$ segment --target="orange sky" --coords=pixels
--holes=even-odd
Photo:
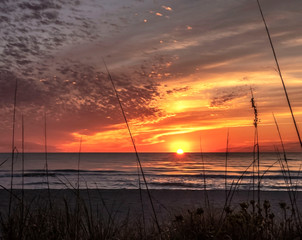
[[[0,130],[1,137],[0,151],[9,152],[11,147],[13,100],[15,80],[18,79],[16,134],[16,146],[20,149],[21,129],[21,113],[25,119],[25,131],[26,151],[44,151],[44,111],[47,116],[47,138],[49,151],[77,152],[82,137],[82,152],[128,152],[134,150],[119,106],[106,72],[102,58],[106,61],[122,103],[139,152],[174,152],[181,147],[186,152],[200,152],[200,144],[204,152],[225,151],[227,134],[229,130],[229,151],[252,151],[254,135],[251,89],[252,87],[259,114],[259,143],[262,151],[274,151],[275,146],[280,147],[279,140],[272,114],[277,118],[287,151],[300,151],[299,145],[264,27],[255,1],[189,1],[179,0],[159,1],[115,0],[104,2],[84,1],[77,4],[67,1],[59,6],[48,3],[42,6],[38,1],[29,3],[25,0],[18,3],[6,3],[1,36],[3,40],[0,69],[1,93],[2,104]],[[302,102],[301,98],[302,84],[302,30],[300,24],[302,5],[300,1],[263,0],[263,8],[276,50],[297,122],[300,129],[302,122]]]

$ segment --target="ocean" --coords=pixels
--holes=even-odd
[[[22,172],[22,161],[21,154],[15,155],[13,181],[13,188],[18,189],[22,188],[22,177],[24,181],[24,189],[40,189],[47,188],[47,176],[50,189],[56,189],[77,188],[78,184],[81,189],[137,189],[140,183],[144,190],[145,185],[138,167],[135,153],[80,153],[47,153],[48,171],[46,175],[45,161],[46,157],[44,153],[24,153],[24,176]],[[205,186],[209,190],[218,190],[225,189],[225,179],[227,178],[227,189],[237,187],[242,190],[253,190],[253,179],[256,186],[258,181],[257,167],[254,168],[255,172],[253,175],[253,153],[228,153],[227,177],[225,174],[225,167],[226,153],[204,153],[201,157],[201,153],[187,153],[180,155],[173,153],[138,153],[149,189],[203,190]],[[260,153],[260,181],[261,190],[272,191],[283,191],[287,189],[289,180],[284,177],[278,155],[274,153]],[[302,190],[301,174],[300,174],[302,153],[287,153],[287,162],[282,161],[284,168],[291,170],[285,174],[291,176],[291,185],[296,187],[298,191]],[[4,163],[0,167],[0,185],[4,188],[10,188],[11,176],[11,153],[0,153],[0,163]]]

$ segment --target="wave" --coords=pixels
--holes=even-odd
[[[123,171],[111,170],[85,170],[69,169],[52,169],[48,171],[50,172],[59,173],[63,172],[66,173],[79,173],[77,172],[84,173],[97,173],[101,172],[108,173],[123,173]],[[43,169],[32,169],[28,170],[25,171],[29,172],[45,172],[45,170]]]
[[[62,185],[62,183],[58,182],[51,182],[47,183],[47,181],[41,181],[37,182],[25,182],[24,184],[25,186],[36,185],[43,185],[47,186],[49,183],[50,187],[52,185]],[[13,184],[16,185],[20,186],[23,184]]]
[[[52,170],[47,173],[43,170],[35,170],[33,171],[27,171],[23,174],[19,171],[18,173],[14,173],[13,176],[15,178],[20,178],[23,176],[26,178],[51,177],[73,176],[77,176],[78,171],[72,170]],[[128,177],[132,177],[137,178],[137,172],[128,172],[105,170],[91,171],[87,170],[83,170],[79,172],[82,177],[104,176],[109,177],[119,178]],[[150,179],[163,178],[173,178],[194,179],[203,179],[204,175],[202,174],[159,174],[145,173],[145,176]],[[276,180],[285,179],[281,172],[274,172],[274,175],[271,171],[269,174],[263,176],[262,179],[270,180]],[[227,175],[227,180],[236,180],[242,177],[242,179],[252,179],[253,177],[251,173],[243,175],[237,174]],[[205,174],[206,179],[224,179],[225,175],[214,171],[210,173]],[[295,172],[291,172],[291,180],[297,180],[301,179],[301,175],[295,174]],[[0,178],[10,178],[11,176],[8,170],[5,174],[0,174]],[[257,177],[255,174],[255,180]]]
[[[39,177],[54,177],[58,176],[54,173],[50,173],[46,174],[45,172],[41,172],[39,173],[25,173],[24,175],[22,174],[13,174],[13,177],[16,178],[21,178],[22,176],[26,178]],[[9,174],[2,174],[4,175],[0,175],[0,178],[9,178],[12,176]]]
[[[195,188],[200,188],[203,186],[199,184],[190,183],[176,182],[152,182],[148,184],[150,187],[154,186],[158,186],[165,187],[163,186],[170,187],[178,187]]]

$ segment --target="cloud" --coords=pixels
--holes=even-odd
[[[177,92],[185,92],[191,88],[189,86],[185,86],[185,87],[174,88],[171,90],[167,90],[166,92],[167,94],[171,94]]]
[[[32,120],[32,133],[43,119],[43,112],[47,112],[49,126],[61,142],[74,141],[74,131],[91,135],[100,132],[113,125],[122,123],[123,119],[102,61],[104,58],[114,79],[129,121],[138,122],[149,121],[163,117],[167,112],[174,116],[163,120],[176,125],[189,120],[193,123],[204,120],[206,124],[214,124],[213,117],[227,116],[237,120],[244,111],[243,101],[249,101],[249,85],[256,89],[255,97],[259,107],[260,115],[265,116],[273,110],[285,113],[286,105],[278,77],[274,71],[274,64],[265,31],[255,2],[241,1],[200,1],[126,1],[113,0],[109,1],[52,1],[21,1],[1,1],[0,6],[0,25],[1,29],[0,62],[1,133],[8,134],[11,123],[11,113],[15,83],[18,79],[18,110]],[[299,97],[299,81],[301,77],[299,49],[302,35],[299,19],[302,5],[296,0],[289,2],[268,0],[263,3],[263,10],[267,20],[286,80],[290,81],[288,88],[293,104],[299,112],[302,103]],[[177,102],[185,102],[182,109],[166,109],[164,103]],[[202,114],[198,115],[200,103],[204,104],[202,108]]]
[[[173,9],[171,7],[163,5],[162,8],[166,10],[167,11],[173,11]]]
[[[219,107],[223,106],[227,103],[232,101],[232,100],[247,96],[249,93],[250,95],[249,89],[246,85],[245,87],[238,87],[224,88],[217,91],[212,95],[214,95],[211,100],[210,103],[210,107]]]

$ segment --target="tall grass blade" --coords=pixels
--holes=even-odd
[[[284,178],[288,184],[288,192],[292,208],[294,211],[294,216],[297,216],[299,223],[301,223],[300,215],[297,204],[295,191],[294,188],[292,181],[292,177],[291,176],[289,167],[288,163],[285,149],[279,126],[275,117],[273,113],[273,115],[274,121],[276,126],[280,141],[282,147],[285,166],[284,165],[280,157],[280,164]],[[296,218],[295,219],[297,222]]]
[[[4,160],[4,161],[0,163],[0,167],[6,163],[10,158],[8,156],[8,158]]]
[[[227,177],[228,169],[228,162],[229,146],[229,129],[228,127],[227,135],[226,150],[225,168],[225,197],[227,200],[228,185],[227,187],[228,183],[227,185],[228,175]]]
[[[45,159],[45,165],[46,177],[47,185],[48,195],[50,207],[51,210],[52,208],[51,194],[50,192],[49,179],[48,162],[48,157],[47,140],[47,121],[46,110],[44,113],[44,143]]]
[[[127,127],[132,143],[136,156],[140,169],[143,179],[147,192],[150,202],[154,216],[156,225],[159,233],[161,236],[161,230],[155,210],[154,206],[150,192],[145,176],[141,163],[136,146],[129,124],[124,110],[119,96],[115,86],[114,82],[107,66],[104,60],[103,60],[106,70],[112,85],[121,110],[122,112],[123,117]]]
[[[205,165],[203,152],[201,142],[201,135],[200,137],[200,154],[202,163],[203,179],[204,194],[205,202],[205,207],[209,208],[210,204],[209,205],[209,200],[207,192],[207,185],[206,176]]]
[[[78,167],[77,178],[77,194],[76,211],[76,239],[78,240],[79,238],[80,219],[80,164],[81,158],[82,140],[82,136],[80,139],[79,151],[78,158],[77,169]]]
[[[259,0],[257,0],[258,7],[264,24],[269,41],[273,54],[277,68],[279,76],[281,80],[284,91],[287,101],[290,111],[295,128],[299,141],[301,149],[302,147],[302,143],[300,135],[296,121],[294,115],[289,98],[285,84],[283,78],[282,74],[277,57],[275,50],[267,24],[265,19],[264,16]]]
[[[24,164],[25,162],[25,158],[24,153],[25,155],[24,139],[24,117],[22,113],[22,189],[21,206],[21,218],[23,222],[24,212],[24,174],[25,168]]]
[[[255,130],[254,135],[254,139],[253,158],[253,164],[254,162],[253,169],[253,201],[254,199],[254,166],[256,163],[257,161],[257,181],[258,179],[257,188],[257,202],[260,207],[260,204],[260,162],[260,154],[259,147],[258,128],[258,124],[259,120],[258,116],[258,112],[254,97],[252,87],[251,90],[251,99],[252,107],[254,111],[254,128]]]
[[[142,193],[141,182],[140,171],[138,162],[137,161],[137,166],[138,182],[139,189],[140,201],[142,210],[143,226],[144,237],[146,238],[146,224],[145,220],[144,207]]]
[[[249,168],[253,166],[253,161],[245,170],[240,176],[237,180],[236,182],[233,180],[231,185],[230,186],[225,203],[224,204],[223,209],[222,211],[218,222],[220,227],[222,227],[222,225],[221,225],[225,220],[226,215],[224,216],[226,209],[230,207],[235,193],[239,187],[240,184],[243,179],[244,175],[246,174],[249,169]]]
[[[10,190],[11,192],[9,202],[9,214],[8,212],[9,217],[11,216],[12,198],[13,183],[14,175],[14,165],[15,141],[15,131],[16,113],[17,95],[18,84],[18,80],[16,79],[14,97],[13,113],[12,138],[12,144],[11,161],[11,173]]]
[[[77,194],[79,198],[80,181],[80,167],[81,157],[82,141],[82,137],[80,138],[79,151],[78,157],[77,168],[78,168],[77,171],[78,169],[77,174]]]

